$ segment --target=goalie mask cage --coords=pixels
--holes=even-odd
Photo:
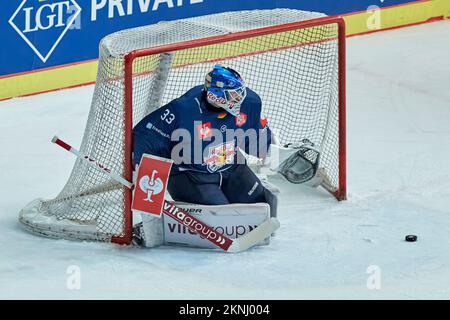
[[[206,73],[216,64],[232,67],[242,75],[247,85],[262,97],[263,113],[267,115],[268,123],[282,144],[299,142],[306,137],[321,151],[320,169],[326,176],[324,187],[340,200],[346,198],[345,151],[345,28],[342,18],[329,18],[322,14],[286,9],[229,12],[161,23],[112,33],[101,41],[98,74],[92,103],[80,151],[127,179],[132,181],[132,128],[148,113],[176,98],[195,85],[202,84]],[[67,183],[56,198],[49,200],[37,199],[26,206],[19,214],[19,220],[26,229],[34,233],[55,238],[108,241],[119,243],[130,243],[132,235],[132,214],[131,209],[132,191],[116,183],[106,175],[78,158]]]

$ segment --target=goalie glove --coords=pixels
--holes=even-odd
[[[271,154],[270,169],[279,173],[291,183],[298,184],[311,180],[316,174],[320,159],[320,152],[316,149],[311,141],[307,139],[303,139],[300,144],[296,145],[292,144],[288,144],[282,147],[277,145],[271,145]]]

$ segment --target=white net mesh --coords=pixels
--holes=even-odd
[[[231,67],[241,74],[249,87],[261,96],[263,103],[263,111],[267,116],[270,126],[282,143],[298,143],[306,137],[322,151],[321,166],[325,170],[333,188],[338,188],[339,173],[338,144],[338,25],[333,23],[307,28],[302,28],[226,42],[146,56],[136,59],[133,64],[133,106],[125,106],[125,83],[124,79],[125,57],[131,51],[254,29],[319,18],[322,14],[285,9],[275,9],[224,13],[169,22],[121,31],[108,36],[101,41],[98,76],[90,113],[80,151],[98,161],[119,174],[124,174],[125,130],[124,111],[126,107],[132,109],[133,126],[149,112],[179,96],[195,85],[202,84],[206,73],[217,63]],[[47,224],[36,218],[38,214],[56,221],[68,223],[64,230],[69,230],[71,224],[88,225],[90,229],[85,232],[51,232],[50,236],[66,238],[108,240],[112,237],[125,237],[124,218],[130,208],[125,208],[124,190],[104,174],[78,159],[67,183],[56,199],[40,202],[31,215],[23,211],[19,220],[29,229],[42,234],[42,228],[48,228]]]

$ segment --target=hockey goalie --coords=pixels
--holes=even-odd
[[[222,232],[234,238],[245,233],[247,226],[256,226],[266,220],[277,215],[277,188],[271,185],[265,180],[261,180],[247,164],[246,154],[261,159],[266,159],[276,144],[276,137],[269,127],[268,119],[261,115],[262,101],[258,94],[248,87],[239,73],[232,68],[216,65],[206,74],[204,83],[193,87],[184,94],[144,117],[133,129],[133,162],[138,167],[144,154],[173,160],[167,187],[169,195],[176,203],[193,214],[200,214],[199,218],[217,229],[222,227]],[[175,232],[177,227],[175,222],[166,217],[159,219],[143,214],[141,223],[135,225],[133,239],[135,244],[152,247],[166,243],[173,243],[205,247],[209,247],[208,242],[203,242],[188,232]],[[272,170],[282,173],[290,182],[299,183],[311,179],[315,174],[318,152],[306,144],[299,148],[276,148],[289,151],[289,156],[276,164],[270,163]],[[304,157],[305,152],[313,152],[315,161],[310,161],[311,157]],[[260,244],[268,244],[268,238]]]
[[[55,198],[36,198],[19,211],[19,224],[34,234],[72,240],[102,241],[128,245],[132,242],[147,247],[170,244],[217,248],[230,252],[241,252],[257,244],[268,244],[280,224],[277,218],[284,213],[277,206],[280,191],[271,183],[295,192],[302,192],[303,186],[298,188],[288,183],[319,186],[339,200],[346,199],[345,60],[345,21],[340,18],[328,18],[321,14],[295,10],[278,9],[236,11],[171,21],[124,30],[109,35],[100,42],[98,75],[85,132],[78,150],[56,135],[51,141],[77,157],[69,178]],[[212,240],[174,213],[181,212],[204,230],[217,236]]]

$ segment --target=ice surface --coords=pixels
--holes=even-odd
[[[0,283],[0,298],[116,299],[318,299],[450,299],[450,146],[450,20],[428,24],[348,39],[348,113],[348,201],[338,203],[325,192],[273,180],[282,190],[279,212],[281,227],[269,247],[258,247],[240,254],[226,254],[207,250],[166,247],[147,250],[102,243],[81,243],[37,237],[23,231],[16,222],[18,213],[31,199],[53,197],[60,191],[68,177],[75,160],[73,156],[49,142],[55,133],[76,147],[80,145],[94,86],[84,87],[0,102]],[[67,287],[72,265],[78,266],[81,273],[81,289],[72,291]],[[372,270],[379,270],[380,289],[368,289],[367,282],[371,282]],[[403,241],[406,234],[418,234],[418,242],[412,243]]]

